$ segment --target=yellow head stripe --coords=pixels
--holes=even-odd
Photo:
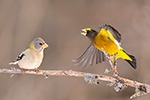
[[[86,31],[91,31],[91,28],[86,28]]]
[[[34,49],[33,41],[32,43],[31,41],[29,48]]]

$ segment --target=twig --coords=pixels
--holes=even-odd
[[[52,76],[63,76],[78,77],[84,78],[85,81],[90,83],[93,84],[99,84],[99,81],[105,81],[113,83],[113,82],[118,81],[118,77],[119,77],[119,82],[117,82],[117,85],[123,84],[127,86],[133,87],[139,90],[139,91],[134,94],[134,95],[130,97],[131,99],[136,97],[139,96],[145,95],[149,93],[150,93],[150,85],[148,84],[146,84],[138,82],[128,79],[121,77],[120,76],[116,77],[107,76],[98,74],[94,74],[90,73],[81,72],[70,70],[40,70],[37,72],[36,72],[32,70],[27,70],[23,72],[22,71],[21,69],[0,69],[0,73],[18,74],[25,74],[40,75],[47,76],[45,77]],[[118,84],[119,83],[121,84]],[[115,87],[116,89],[116,86]]]
[[[115,74],[113,75],[117,77],[118,75],[117,67],[116,64],[113,63],[110,56],[106,53],[108,52],[104,52],[106,51],[102,48],[101,48],[106,57],[108,61],[111,66],[112,72]],[[114,57],[114,56],[113,55],[113,57]]]

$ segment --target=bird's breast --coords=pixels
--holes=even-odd
[[[43,55],[40,53],[38,53],[34,51],[30,51],[26,53],[22,60],[19,61],[18,64],[20,68],[29,69],[33,69],[38,68],[41,64],[43,59]]]
[[[93,41],[92,40],[93,45],[101,51],[102,51],[102,47],[104,50],[104,51],[111,55],[112,55],[116,54],[119,50],[119,49],[115,42],[114,42],[107,37],[102,36],[98,36],[96,37],[95,37]]]

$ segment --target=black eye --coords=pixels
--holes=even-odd
[[[44,45],[41,43],[39,43],[39,45]]]

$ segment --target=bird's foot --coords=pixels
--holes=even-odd
[[[25,69],[23,68],[20,69],[22,70],[20,71],[25,72]]]
[[[38,70],[40,69],[36,68],[33,70],[37,73],[40,71]]]

